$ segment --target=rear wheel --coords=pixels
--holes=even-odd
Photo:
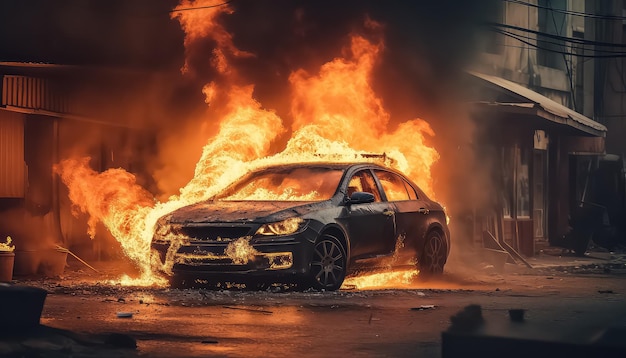
[[[347,259],[346,250],[343,244],[336,237],[326,234],[319,238],[315,245],[310,271],[310,279],[311,285],[314,289],[321,290],[333,291],[340,288],[345,278],[347,269]]]
[[[431,277],[443,274],[444,266],[447,260],[447,244],[444,237],[440,232],[434,230],[429,232],[428,232],[419,262],[420,277]]]

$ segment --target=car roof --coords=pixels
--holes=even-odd
[[[384,169],[392,169],[373,162],[296,162],[292,163],[287,163],[270,165],[259,168],[253,171],[260,171],[278,169],[312,168],[344,169],[352,167],[374,167]]]

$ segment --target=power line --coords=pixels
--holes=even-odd
[[[213,5],[204,6],[194,7],[190,7],[186,8],[176,9],[169,11],[170,13],[186,11],[192,10],[205,9],[214,8],[226,5],[232,2],[234,0],[229,0],[222,3]]]
[[[571,44],[567,45],[562,42],[557,42],[546,40],[539,40],[537,41],[543,44],[552,45],[579,51],[592,51],[596,53],[609,54],[626,54],[626,51],[619,51],[596,49],[592,49]],[[493,31],[513,38],[519,37],[528,40],[528,38],[516,33],[504,30],[496,29],[494,27]]]
[[[570,10],[556,9],[549,7],[539,5],[518,0],[502,0],[508,2],[527,6],[542,9],[548,10],[554,12],[575,16],[590,18],[606,20],[612,20],[621,21],[626,20],[626,17],[622,16],[614,15],[600,15],[583,12],[574,11]]]
[[[592,55],[580,54],[548,48],[538,45],[526,40],[527,39],[516,34],[502,30],[496,30],[495,31],[504,35],[512,38],[537,49],[546,51],[578,57],[585,58],[622,58],[626,57],[626,52],[616,52],[611,55]]]
[[[577,106],[576,99],[574,91],[575,91],[573,78],[572,71],[570,67],[570,63],[567,58],[568,55],[562,54],[563,59],[566,69],[566,74],[569,81],[570,87],[570,92],[573,109],[576,110]],[[565,23],[564,18],[561,24],[560,29],[557,25],[555,14],[554,11],[550,13],[552,20],[552,22],[557,33],[557,35],[561,35],[561,32]],[[552,6],[550,0],[548,0],[548,5]],[[570,52],[569,56],[571,61],[572,54]]]
[[[529,33],[537,35],[564,41],[578,44],[583,45],[589,45],[611,47],[617,47],[626,48],[626,44],[605,42],[589,40],[575,38],[573,37],[562,36],[539,31],[529,29],[511,25],[499,23],[491,22],[487,22],[486,25],[493,27],[499,27],[506,28]]]

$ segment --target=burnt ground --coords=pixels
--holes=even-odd
[[[197,289],[180,290],[167,288],[125,287],[106,282],[120,276],[119,264],[110,262],[93,263],[99,270],[98,274],[70,259],[63,276],[50,278],[16,278],[12,284],[43,288],[48,292],[39,327],[23,334],[4,334],[0,342],[0,356],[33,357],[194,357],[207,356],[241,357],[279,355],[316,357],[321,356],[403,357],[407,356],[440,357],[442,353],[441,333],[449,329],[452,317],[469,305],[481,305],[485,336],[514,334],[534,341],[545,340],[565,344],[591,344],[609,330],[626,323],[626,270],[624,254],[597,251],[581,259],[561,251],[552,250],[529,260],[533,268],[507,263],[502,270],[483,260],[453,260],[441,280],[392,285],[375,289],[349,287],[336,292],[301,292],[275,287],[265,291]],[[508,309],[526,309],[525,321],[521,323],[510,322]]]

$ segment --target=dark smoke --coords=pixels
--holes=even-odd
[[[277,111],[281,118],[289,122],[289,94],[288,77],[291,72],[300,68],[315,73],[321,65],[341,55],[341,50],[349,41],[348,34],[355,32],[369,37],[376,42],[382,36],[386,47],[375,74],[375,90],[383,99],[387,110],[391,115],[390,126],[417,117],[428,120],[437,135],[431,140],[442,156],[436,171],[438,199],[448,203],[478,199],[454,191],[458,187],[467,188],[468,174],[476,171],[472,151],[473,125],[460,101],[461,92],[460,83],[465,67],[472,62],[477,51],[479,25],[495,11],[495,0],[475,2],[459,0],[437,1],[308,1],[286,0],[267,1],[259,0],[235,0],[228,4],[235,12],[221,15],[220,21],[232,35],[234,44],[238,49],[254,55],[229,59],[246,82],[255,84],[255,97],[266,107]],[[187,63],[201,84],[219,80],[219,74],[207,64],[215,45],[210,39],[195,45],[188,53]],[[383,34],[369,30],[364,25],[367,18],[379,22],[384,27]],[[450,172],[449,167],[454,167],[457,172]]]
[[[443,103],[451,97],[448,91],[458,78],[459,73],[473,57],[476,45],[476,28],[492,10],[492,1],[473,2],[460,0],[436,1],[368,1],[348,0],[342,1],[241,0],[228,3],[235,13],[222,15],[222,22],[233,37],[235,46],[256,56],[235,60],[244,78],[255,84],[257,97],[270,108],[280,108],[285,105],[280,101],[288,92],[287,79],[291,71],[299,68],[314,71],[322,64],[341,54],[341,49],[348,41],[347,35],[352,32],[368,34],[363,24],[367,17],[383,24],[386,50],[378,72],[379,77],[386,79],[378,85],[384,90],[387,107],[394,111],[415,113],[415,108],[419,108],[418,116],[429,115],[433,107],[444,107]],[[188,60],[193,69],[205,83],[215,78],[216,74],[205,64],[213,49],[208,41],[202,50],[196,49]]]
[[[432,1],[231,1],[235,13],[223,15],[221,20],[233,35],[234,45],[256,56],[233,60],[246,79],[255,84],[255,96],[267,107],[277,110],[282,119],[289,120],[289,107],[284,100],[290,94],[287,79],[291,71],[300,68],[315,72],[319,66],[341,55],[341,48],[347,44],[349,33],[354,32],[370,37],[375,43],[381,35],[386,46],[375,74],[374,90],[383,98],[386,110],[391,114],[390,126],[414,118],[421,118],[430,123],[436,135],[430,140],[442,157],[433,169],[437,199],[445,203],[452,217],[452,226],[461,226],[473,206],[482,206],[487,199],[482,193],[487,190],[489,164],[475,156],[475,127],[463,102],[462,80],[466,66],[471,64],[478,50],[480,25],[496,10],[495,1],[466,1],[462,0]],[[204,66],[212,48],[208,46],[202,50],[193,52],[189,63],[193,66]],[[383,25],[382,34],[368,30],[364,25],[367,18],[376,21]],[[215,74],[198,69],[198,73],[206,75],[207,82]],[[358,135],[358,132],[345,135]]]
[[[298,68],[316,72],[320,65],[340,55],[350,32],[368,35],[363,22],[369,18],[382,24],[385,50],[376,74],[375,86],[392,118],[391,125],[416,117],[426,119],[436,132],[434,142],[443,157],[441,162],[449,162],[447,156],[472,139],[465,137],[472,125],[466,123],[463,109],[450,104],[456,99],[457,81],[464,66],[472,60],[476,44],[476,26],[493,11],[493,0],[476,2],[460,0],[434,1],[376,1],[372,0],[316,1],[292,0],[234,0],[228,4],[235,12],[221,15],[220,20],[232,34],[235,46],[255,56],[232,60],[244,80],[255,85],[255,97],[267,108],[276,110],[283,120],[289,121],[288,93],[288,75]],[[195,77],[180,75],[180,68],[185,63],[182,31],[178,22],[171,19],[170,11],[177,5],[177,0],[8,0],[0,2],[0,61],[40,62],[112,68],[141,75],[119,75],[122,81],[112,84],[105,78],[93,79],[106,84],[101,92],[86,93],[81,89],[75,91],[81,102],[88,103],[93,112],[105,119],[123,123],[134,123],[156,131],[160,142],[177,144],[171,137],[197,134],[197,117],[204,117],[202,85],[220,78],[207,63],[215,44],[207,40],[186,59]],[[199,149],[187,150],[188,168],[178,170],[192,176],[193,164],[199,155]],[[199,130],[204,135],[212,134],[210,129]],[[450,148],[445,148],[447,143],[456,143]]]
[[[169,20],[169,11],[177,4],[175,0],[5,0],[0,3],[0,61],[8,61],[54,63],[70,65],[95,65],[109,67],[161,68],[179,63],[183,54],[182,45],[182,34],[176,23]]]
[[[257,1],[241,1],[230,2],[235,13],[223,15],[221,20],[233,37],[234,44],[241,50],[253,53],[254,57],[232,59],[244,78],[255,84],[255,96],[267,107],[277,110],[282,119],[289,120],[289,107],[285,99],[289,97],[288,75],[295,69],[302,68],[313,73],[323,64],[341,55],[341,50],[348,42],[348,34],[355,32],[370,38],[375,44],[381,35],[386,47],[374,75],[375,92],[383,98],[385,108],[391,115],[390,127],[412,118],[422,118],[430,124],[436,135],[430,140],[441,156],[433,168],[434,187],[438,200],[445,204],[451,219],[450,223],[454,244],[450,262],[452,271],[457,267],[478,267],[476,258],[458,254],[467,250],[460,248],[472,242],[472,210],[489,207],[491,188],[491,162],[479,151],[483,144],[476,141],[478,130],[469,115],[469,110],[464,104],[463,81],[466,67],[471,65],[479,51],[481,24],[492,17],[497,8],[496,0],[480,1],[451,0],[445,1]],[[193,66],[203,66],[210,55],[211,45],[199,51],[195,51],[189,63]],[[383,25],[382,34],[368,29],[364,24],[369,18]],[[204,72],[207,82],[215,73]],[[360,134],[356,131],[345,136]]]

